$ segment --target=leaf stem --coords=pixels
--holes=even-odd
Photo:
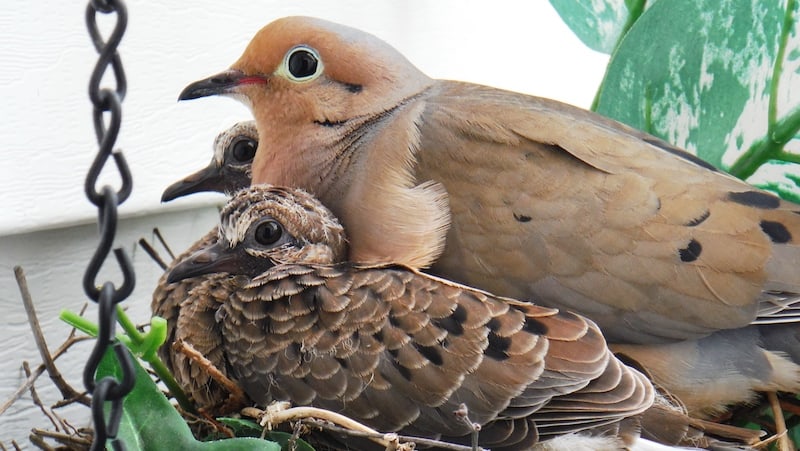
[[[750,147],[731,167],[729,171],[732,175],[742,179],[747,179],[765,162],[769,160],[779,160],[794,163],[800,163],[800,156],[783,150],[784,146],[800,131],[800,105],[772,125],[766,136],[753,143]]]
[[[770,127],[774,126],[777,120],[777,108],[778,90],[780,79],[783,69],[783,62],[788,39],[790,33],[793,25],[793,12],[796,0],[787,0],[786,9],[782,23],[780,39],[778,46],[770,87],[770,94],[768,114],[768,122]]]
[[[154,317],[151,321],[151,331],[147,334],[141,334],[125,312],[117,305],[117,320],[127,334],[116,333],[116,338],[137,355],[149,364],[153,370],[165,385],[184,410],[195,413],[196,409],[166,366],[160,359],[155,352],[158,346],[164,343],[166,335],[166,321],[158,317]],[[66,309],[60,312],[60,319],[75,328],[91,336],[96,337],[98,332],[98,326],[86,318]]]
[[[166,366],[157,355],[155,351],[160,345],[163,345],[166,337],[166,321],[161,318],[156,317],[152,319],[151,324],[150,333],[142,335],[121,307],[117,305],[117,320],[131,340],[133,347],[128,346],[153,368],[153,370],[166,386],[172,395],[185,410],[196,413],[196,409],[183,391],[174,377]],[[160,343],[153,343],[153,336],[161,337]]]
[[[795,137],[800,129],[800,105],[798,105],[774,125],[772,129],[771,136],[773,141],[781,143],[785,145],[787,143]]]
[[[781,152],[776,156],[779,160],[791,163],[800,164],[800,155],[783,151],[784,152]]]
[[[770,84],[770,96],[768,108],[768,124],[766,136],[753,143],[737,160],[731,167],[729,171],[732,175],[744,180],[754,174],[758,168],[771,159],[779,159],[785,161],[790,161],[783,158],[787,153],[782,150],[787,142],[793,138],[800,128],[800,107],[796,108],[780,121],[777,117],[777,111],[778,93],[787,43],[794,24],[794,11],[796,7],[797,0],[787,0],[776,57]]]

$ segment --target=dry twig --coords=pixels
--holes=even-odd
[[[138,242],[141,248],[160,266],[162,270],[166,270],[168,265],[164,261],[158,253],[148,241],[144,238],[140,238]]]
[[[780,398],[779,400],[781,408],[783,411],[791,413],[791,414],[800,416],[800,402],[793,396],[790,398]]]
[[[404,436],[392,433],[382,433],[341,414],[323,409],[311,407],[296,407],[283,410],[279,407],[265,410],[250,407],[241,410],[242,415],[258,419],[261,425],[269,427],[293,420],[301,420],[311,426],[355,437],[370,439],[388,449],[397,449],[395,439],[405,442],[411,442],[421,445],[434,447],[445,450],[460,451],[477,451],[482,449],[418,437]]]
[[[43,404],[35,388],[35,384],[30,386],[30,392],[34,405],[38,406],[42,412],[50,421],[58,432],[61,428],[58,420]],[[31,371],[29,365],[27,361],[23,361],[23,368],[25,373],[27,377],[31,377]]]
[[[45,444],[44,439],[47,438],[52,439],[63,445],[67,446],[71,449],[77,450],[88,449],[92,443],[92,435],[86,432],[82,433],[78,432],[74,434],[59,433],[40,429],[33,429],[31,437],[32,442],[34,436]]]
[[[29,439],[33,445],[37,446],[40,449],[47,451],[54,451],[56,449],[51,446],[40,436],[34,433],[29,436]]]
[[[220,409],[220,411],[228,412],[238,409],[246,404],[246,396],[240,386],[225,375],[209,360],[203,354],[198,351],[190,344],[181,339],[179,339],[172,344],[174,349],[182,353],[194,361],[215,381],[225,388],[229,394],[228,398]]]
[[[31,328],[44,365],[47,371],[49,376],[61,393],[64,398],[73,398],[77,399],[83,397],[86,405],[90,405],[88,398],[68,384],[56,367],[52,356],[49,351],[36,314],[23,269],[19,266],[15,266],[14,271]]]
[[[0,416],[18,399],[25,393],[46,369],[44,364],[41,364],[33,370],[31,375],[27,379],[9,398],[0,408]],[[68,338],[56,351],[53,355],[53,358],[56,359],[62,355],[73,345],[78,342],[90,339],[92,338],[82,336]],[[78,397],[73,399],[77,402],[89,406],[90,402],[85,393],[80,393]]]
[[[777,444],[779,451],[791,451],[792,447],[791,442],[788,436],[788,433],[780,404],[778,400],[776,392],[768,392],[767,397],[772,408],[773,412],[776,430],[776,434],[778,442]]]
[[[157,227],[153,229],[153,233],[159,241],[166,251],[172,260],[176,259],[175,258],[175,255],[171,249],[167,244],[166,241],[162,235],[159,228],[157,228]]]

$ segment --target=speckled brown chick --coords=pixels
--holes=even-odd
[[[220,331],[214,317],[219,307],[237,285],[233,282],[233,277],[226,274],[209,274],[173,283],[167,283],[166,274],[158,280],[151,304],[152,315],[167,319],[167,340],[159,350],[159,355],[181,386],[200,408],[213,415],[226,413],[239,406],[225,404],[229,394],[227,390],[209,376],[208,372],[182,352],[173,348],[173,344],[182,340],[208,359],[224,374],[228,373],[228,366],[221,352]],[[249,185],[251,162],[258,144],[258,137],[254,122],[248,121],[238,123],[218,135],[214,143],[214,155],[210,164],[205,168],[170,186],[163,194],[162,201],[167,201],[201,191],[214,191],[230,193]],[[219,231],[216,227],[174,260],[170,267],[180,260],[217,241]]]
[[[329,211],[304,191],[257,185],[237,193],[221,212],[221,239],[173,267],[168,277],[171,282],[215,272],[236,274],[247,279],[240,289],[233,292],[216,315],[223,331],[223,352],[235,378],[254,401],[262,406],[278,399],[337,411],[377,429],[469,443],[470,428],[452,414],[462,402],[467,405],[470,420],[481,424],[480,444],[495,450],[528,449],[536,442],[572,432],[604,432],[602,439],[613,442],[612,449],[637,438],[617,426],[651,406],[654,396],[653,387],[642,374],[622,364],[611,354],[596,324],[576,314],[496,296],[418,272],[402,265],[357,265],[346,262],[347,248],[343,229]]]

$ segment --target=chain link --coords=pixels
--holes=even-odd
[[[108,441],[114,450],[124,450],[124,444],[116,437],[122,414],[122,399],[132,390],[134,383],[134,366],[130,355],[118,341],[114,341],[116,321],[116,305],[130,295],[134,288],[135,276],[131,261],[124,249],[116,248],[114,254],[123,276],[123,284],[118,288],[110,281],[102,282],[99,289],[96,280],[100,269],[110,253],[116,232],[117,218],[117,207],[129,197],[132,189],[132,177],[126,161],[121,151],[113,151],[121,124],[121,104],[126,92],[127,84],[123,67],[117,49],[127,25],[127,10],[122,0],[91,0],[86,8],[86,22],[88,31],[99,57],[91,76],[89,84],[89,97],[93,104],[93,121],[99,149],[86,177],[85,192],[90,202],[97,206],[100,241],[84,275],[83,286],[88,297],[99,304],[99,328],[97,341],[84,370],[83,379],[86,389],[92,393],[92,414],[95,430],[95,435],[91,450],[104,450]],[[109,347],[113,348],[122,372],[122,382],[109,375],[95,383],[95,375],[99,364]],[[96,185],[100,174],[112,155],[122,182],[121,188],[117,191],[105,184],[98,192]],[[116,13],[117,22],[108,40],[104,40],[97,26],[97,12],[105,14]],[[114,89],[100,88],[100,82],[110,65],[116,84]],[[104,409],[106,401],[110,401],[110,411],[106,417]],[[108,126],[105,121],[105,112],[110,115]]]

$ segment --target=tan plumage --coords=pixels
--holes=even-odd
[[[209,360],[224,374],[228,374],[228,366],[221,353],[221,335],[214,316],[222,303],[226,301],[231,291],[238,288],[234,277],[226,274],[210,274],[171,284],[166,282],[166,272],[157,283],[151,303],[152,315],[164,318],[167,322],[167,340],[159,350],[159,355],[185,391],[198,405],[212,415],[227,413],[239,406],[225,404],[229,393],[202,368],[183,353],[173,348],[173,344],[181,340],[192,346]],[[229,193],[249,185],[252,157],[257,147],[257,133],[253,121],[238,123],[218,135],[214,144],[214,156],[208,167],[172,185],[164,193],[163,202],[196,192],[209,190]],[[174,260],[170,267],[198,250],[216,242],[219,235],[216,227]]]
[[[581,312],[596,321],[610,340],[623,343],[658,343],[699,338],[718,330],[745,327],[789,295],[800,293],[800,213],[800,208],[726,175],[662,141],[595,114],[553,101],[466,83],[429,79],[387,44],[363,32],[316,19],[291,16],[274,22],[261,29],[231,70],[188,86],[181,95],[182,100],[216,94],[232,95],[251,106],[259,130],[260,145],[254,161],[253,182],[302,187],[320,198],[342,221],[351,239],[350,260],[361,262],[397,262],[416,267],[427,265],[440,276],[505,295]],[[796,315],[781,321],[796,321]]]
[[[800,328],[795,324],[775,324],[767,326],[753,326],[716,332],[704,338],[674,343],[650,345],[614,344],[609,347],[617,354],[635,362],[645,369],[654,382],[680,400],[690,415],[697,417],[718,416],[728,405],[755,401],[757,392],[785,391],[795,393],[800,392]]]
[[[644,376],[613,358],[596,324],[578,315],[496,296],[421,273],[401,265],[357,265],[345,262],[347,249],[342,226],[316,199],[301,191],[256,185],[238,193],[221,211],[222,240],[173,267],[169,281],[221,270],[249,278],[221,307],[217,317],[221,323],[224,353],[237,380],[253,400],[263,405],[277,399],[326,408],[352,417],[382,431],[400,431],[469,444],[469,427],[451,413],[465,402],[472,421],[481,423],[480,443],[493,449],[526,449],[539,440],[575,431],[617,431],[621,421],[647,409],[653,401],[653,388]]]

